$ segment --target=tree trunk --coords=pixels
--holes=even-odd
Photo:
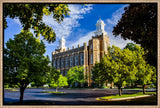
[[[118,86],[119,96],[122,96],[122,90],[121,86]]]
[[[23,97],[25,88],[24,87],[20,87],[20,102],[23,102]]]
[[[58,90],[58,86],[56,89],[56,93]]]
[[[134,88],[132,79],[131,82],[131,88]]]
[[[145,83],[143,86],[143,94],[145,94]]]

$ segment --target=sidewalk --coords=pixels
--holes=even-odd
[[[153,96],[151,95],[143,95],[141,96],[136,96],[132,97],[120,98],[110,99],[106,99],[96,98],[96,100],[101,101],[118,101],[123,100],[134,99],[139,98]]]

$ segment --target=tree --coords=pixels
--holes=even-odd
[[[106,78],[107,75],[102,75],[102,72],[106,72],[102,70],[105,70],[102,68],[106,68],[102,66],[105,66],[102,62],[98,63],[96,62],[92,69],[92,72],[93,76],[92,77],[94,82],[101,85],[99,86],[102,86],[105,82],[107,80],[107,76]]]
[[[135,61],[137,56],[135,56],[135,53],[133,53],[128,49],[121,50],[121,49],[113,45],[113,46],[108,48],[109,50],[109,54],[104,56],[99,64],[100,68],[99,67],[100,71],[97,71],[93,72],[93,76],[97,76],[96,77],[96,80],[103,81],[103,82],[107,80],[110,82],[114,82],[115,85],[117,85],[120,97],[122,95],[121,90],[122,92],[122,88],[121,87],[127,84],[131,80],[135,80],[136,78],[135,76],[138,71],[135,65],[136,65],[136,61]],[[96,74],[94,73],[98,72],[99,76],[94,75]],[[95,66],[94,65],[93,70],[95,70]]]
[[[82,66],[80,67],[81,66],[76,66],[74,67],[69,69],[69,71],[67,73],[68,84],[70,85],[76,83],[82,83],[80,84],[84,83],[84,71]]]
[[[128,43],[124,48],[124,49],[128,49],[132,51],[135,51],[136,49],[136,44],[130,43]]]
[[[54,42],[55,40],[56,35],[52,28],[47,25],[42,21],[43,15],[49,16],[47,15],[53,15],[53,19],[55,19],[59,24],[62,20],[63,22],[64,17],[69,15],[69,11],[68,6],[67,4],[48,4],[40,3],[26,4],[14,3],[10,4],[12,3],[7,3],[5,4],[4,5],[4,9],[3,7],[4,13],[3,17],[4,23],[4,28],[8,27],[7,26],[6,18],[9,17],[13,19],[14,18],[19,18],[20,21],[24,30],[29,30],[30,28],[34,29],[37,37],[41,34],[43,37],[43,39],[47,40],[49,42]]]
[[[137,82],[142,85],[143,91],[144,95],[145,93],[145,88],[146,84],[150,84],[152,83],[156,84],[156,68],[153,66],[152,66],[145,61],[145,56],[144,58],[145,53],[143,49],[142,47],[141,49],[141,47],[137,45],[132,43],[128,43],[125,48],[125,49],[129,49],[130,50],[134,52],[132,53],[136,53],[137,58],[136,63],[137,61],[136,66],[136,67],[138,71],[136,74],[136,82]]]
[[[120,88],[128,83],[131,83],[138,82],[138,84],[141,84],[143,88],[143,93],[145,93],[145,85],[154,82],[155,84],[156,80],[156,69],[154,66],[150,66],[150,65],[146,63],[144,56],[145,52],[144,51],[140,46],[131,44],[127,44],[127,46],[122,50],[119,48],[113,45],[113,46],[108,48],[109,52],[109,54],[104,56],[101,61],[100,63],[94,65],[92,71],[96,82],[104,82],[107,80],[111,82],[115,82],[113,83],[118,86],[119,93],[120,97],[122,95],[121,92],[123,90]]]
[[[52,86],[50,87],[56,87],[52,85],[57,84],[58,81],[60,76],[60,71],[55,69],[54,67],[50,67],[50,70],[48,74],[46,75],[48,76],[47,79],[48,77],[47,81],[48,85]],[[57,87],[58,87],[57,85],[56,89]],[[56,90],[56,91],[57,91],[58,90]]]
[[[64,76],[62,76],[61,73],[58,79],[58,80],[53,79],[50,84],[51,87],[56,87],[56,93],[58,91],[58,87],[61,87],[68,86],[67,78]]]
[[[127,49],[121,50],[120,48],[113,46],[111,47],[113,48],[109,48],[110,56],[111,58],[109,59],[110,61],[110,65],[107,66],[109,66],[111,71],[107,74],[112,77],[114,84],[118,86],[119,94],[120,97],[122,95],[121,90],[122,92],[122,88],[121,87],[127,84],[130,80],[134,80],[135,79],[135,75],[137,71],[137,69],[135,67],[135,60],[134,62],[135,57],[133,53],[129,50]],[[109,58],[109,54],[108,57]]]
[[[9,39],[6,44],[6,48],[4,48],[4,55],[6,59],[8,60],[4,61],[4,73],[6,73],[4,77],[5,81],[9,82],[10,84],[14,84],[19,86],[20,90],[20,99],[21,103],[23,101],[23,97],[24,91],[29,83],[32,82],[40,81],[43,77],[48,71],[49,57],[44,57],[43,55],[45,52],[45,46],[43,42],[41,40],[41,42],[33,36],[33,34],[27,31],[23,31],[19,34],[15,35],[14,39]],[[7,78],[8,76],[8,80]]]
[[[60,76],[60,71],[55,69],[54,67],[50,67],[50,70],[47,76],[48,76],[48,83],[50,83],[53,79],[56,83],[57,82]]]
[[[128,39],[132,40],[143,47],[146,52],[146,59],[150,65],[157,67],[157,4],[151,3],[146,4],[142,3],[144,4],[131,4],[123,10],[125,10],[125,12],[126,13],[122,14],[122,18],[120,20],[114,28],[113,31],[112,31],[115,36],[119,36],[120,35],[124,40]]]
[[[152,82],[152,76],[154,78],[156,74],[155,73],[155,67],[151,66],[148,64],[142,64],[138,66],[138,70],[139,70],[136,75],[138,83],[142,85],[143,90],[143,94],[145,94],[145,90],[146,84],[151,84]]]

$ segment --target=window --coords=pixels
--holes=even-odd
[[[65,60],[65,67],[68,67],[68,57],[66,57]]]
[[[53,62],[53,67],[56,67],[56,58]]]
[[[59,59],[57,59],[57,68],[59,68],[59,63],[60,65],[59,60]]]
[[[91,76],[92,81],[93,79],[93,77],[92,70],[90,70]]]
[[[63,70],[62,71],[61,69],[60,74],[63,75]]]
[[[74,65],[73,64],[73,56],[71,54],[70,59],[70,66]]]
[[[64,75],[65,77],[67,74],[67,70],[65,70]]]
[[[100,31],[100,25],[98,25],[98,31]]]
[[[79,54],[75,55],[75,66],[79,65],[78,64],[78,55]]]
[[[61,68],[63,68],[64,64],[63,65],[64,59],[65,58],[61,58]]]
[[[52,60],[53,62],[53,68],[54,66],[54,61],[56,60]]]
[[[93,45],[91,43],[90,48],[91,49],[93,49]]]
[[[93,64],[93,54],[91,54],[90,57],[90,64]]]
[[[81,53],[80,60],[80,65],[83,65],[84,63],[84,55],[85,54]]]

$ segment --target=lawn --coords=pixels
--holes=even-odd
[[[67,94],[64,92],[56,91],[58,92],[54,91],[42,91],[42,93],[46,93],[59,94]]]
[[[116,95],[108,96],[100,97],[100,99],[113,99],[120,98],[133,97],[137,96],[150,95],[155,95],[157,93],[155,92],[146,92],[146,94],[143,94],[143,92],[138,92],[140,93],[132,94],[122,94],[122,96]]]
[[[7,90],[12,91],[19,91],[18,87],[17,89],[15,88],[6,88]]]

